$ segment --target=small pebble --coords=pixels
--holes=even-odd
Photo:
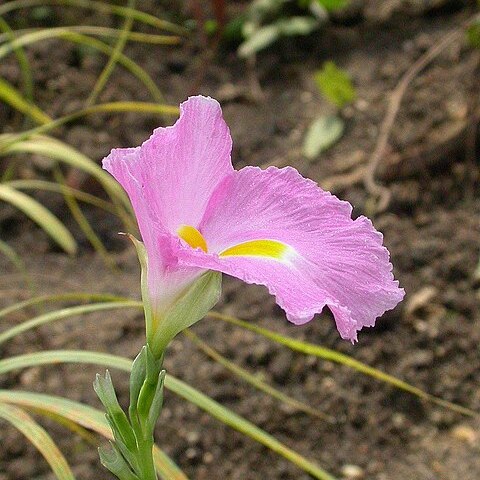
[[[406,422],[406,418],[404,414],[398,413],[397,413],[392,416],[392,423],[396,426],[394,427],[400,428],[404,427]]]
[[[209,464],[213,462],[214,458],[213,454],[210,452],[206,452],[203,456],[203,461],[205,464]]]
[[[342,467],[341,472],[344,478],[350,480],[356,480],[363,479],[364,477],[364,470],[360,467],[356,465],[351,464],[347,464]]]
[[[198,458],[199,454],[198,450],[196,448],[190,447],[185,451],[185,455],[190,461],[194,460]]]
[[[478,438],[478,434],[475,430],[468,426],[464,425],[458,425],[452,429],[451,433],[453,437],[459,440],[467,443],[473,446],[477,442]]]
[[[423,287],[415,293],[411,294],[409,299],[406,304],[405,311],[407,315],[410,315],[429,304],[438,293],[438,290],[434,286],[428,285]]]
[[[332,391],[335,389],[336,385],[336,384],[333,378],[331,377],[325,377],[322,381],[321,383],[322,387],[325,391]]]
[[[186,439],[189,444],[196,444],[199,442],[200,436],[198,432],[195,431],[191,431],[187,433],[186,438]]]
[[[41,371],[39,367],[33,367],[26,370],[21,374],[20,379],[20,383],[25,386],[33,385],[34,384],[39,383],[41,375]]]
[[[364,112],[367,111],[370,106],[369,102],[364,99],[359,98],[355,103],[355,108],[356,106],[357,110]]]

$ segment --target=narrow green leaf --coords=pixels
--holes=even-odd
[[[96,448],[98,445],[98,439],[96,435],[92,432],[79,424],[67,418],[48,411],[32,407],[27,409],[33,414],[37,414],[52,420],[58,424],[64,427],[79,437],[90,445]]]
[[[187,384],[171,376],[166,376],[165,386],[188,401],[194,404],[222,422],[258,442],[286,459],[304,471],[308,473],[314,478],[320,480],[335,480],[334,477],[317,465],[291,449],[257,426]]]
[[[254,387],[268,395],[288,405],[296,410],[301,411],[307,414],[332,422],[332,418],[320,411],[283,393],[241,367],[232,362],[227,359],[201,339],[189,329],[182,331],[201,351],[231,372]]]
[[[103,260],[106,266],[113,270],[116,270],[116,264],[113,258],[109,253],[107,249],[83,213],[74,195],[71,194],[60,168],[56,165],[54,169],[54,176],[60,186],[63,196],[72,216],[93,248]]]
[[[231,316],[212,311],[207,316],[218,319],[251,331],[300,353],[316,356],[332,362],[340,364],[350,368],[412,394],[418,397],[467,416],[478,417],[479,413],[464,407],[431,395],[395,377],[363,363],[349,356],[330,349],[284,336],[277,333]]]
[[[35,6],[56,5],[66,5],[80,8],[93,10],[102,13],[111,14],[124,17],[132,15],[135,20],[154,27],[158,29],[167,31],[178,34],[187,34],[188,32],[185,28],[170,22],[164,20],[139,10],[131,9],[127,7],[120,6],[101,1],[89,0],[13,0],[0,7],[0,15],[4,15],[8,12],[24,8],[30,8]]]
[[[26,413],[21,409],[4,403],[0,403],[0,417],[7,421],[24,434],[27,438],[38,450],[43,456],[49,464],[57,479],[62,480],[74,480],[75,478],[66,460],[47,432]]]
[[[146,353],[147,346],[143,346],[141,350],[132,363],[129,385],[129,396],[130,400],[129,405],[129,415],[132,422],[133,422],[133,417],[136,416],[137,410],[137,402],[140,391],[145,381],[146,371],[146,359],[147,351]]]
[[[146,370],[145,379],[141,387],[137,400],[136,409],[140,422],[144,427],[144,431],[148,431],[146,427],[152,425],[148,423],[148,414],[152,405],[161,377],[159,376],[162,366],[162,359],[154,357],[150,349],[148,344],[145,350]]]
[[[107,413],[107,419],[116,438],[126,446],[127,450],[132,451],[136,448],[136,437],[125,413],[119,404],[109,371],[107,370],[104,377],[97,373],[93,386],[95,392],[104,406]]]
[[[9,154],[30,153],[44,156],[67,164],[83,171],[95,178],[109,194],[111,199],[118,207],[117,211],[127,228],[136,228],[132,225],[133,217],[126,212],[131,212],[131,206],[125,192],[117,182],[105,171],[92,160],[74,148],[59,140],[47,136],[35,135],[27,140],[19,141],[12,140],[12,136],[4,134],[0,136],[0,154],[6,155]],[[120,202],[123,207],[118,206]]]
[[[105,112],[133,112],[146,114],[153,113],[160,115],[169,115],[177,117],[179,114],[179,108],[180,107],[156,103],[132,101],[120,101],[116,102],[113,102],[96,105],[79,111],[74,113],[75,119],[81,116]]]
[[[254,332],[298,352],[319,357],[325,360],[340,364],[407,392],[448,409],[452,410],[467,416],[478,417],[479,413],[462,406],[434,396],[400,379],[361,362],[349,356],[328,348],[290,338],[234,317],[212,311],[206,315],[221,320]],[[12,305],[0,311],[0,318],[8,314],[26,307],[40,303],[75,300],[98,301],[111,301],[117,303],[116,308],[142,308],[142,302],[125,299],[121,297],[83,293],[70,293],[62,295],[55,295],[39,297]],[[0,366],[4,364],[0,360]],[[56,314],[62,310],[52,313]]]
[[[52,137],[44,136],[36,136],[19,144],[13,144],[7,151],[7,153],[28,152],[46,156],[58,160],[60,160],[72,166],[82,170],[98,179],[101,183],[106,184],[110,187],[110,183],[106,180],[111,178],[92,160],[67,144]]]
[[[319,91],[331,102],[338,107],[341,108],[350,103],[356,98],[356,91],[354,87],[349,74],[345,71],[337,67],[334,62],[328,61],[323,64],[322,68],[315,73],[314,78]]]
[[[87,35],[97,36],[111,38],[118,38],[121,34],[122,31],[116,28],[111,28],[92,25],[71,25],[67,26],[50,28],[49,30],[54,30],[55,28],[59,28],[63,31],[67,30],[76,33]],[[173,35],[164,35],[152,34],[141,32],[128,32],[128,40],[134,42],[157,45],[178,45],[181,41],[181,37]],[[25,34],[35,32],[44,31],[47,29],[32,29],[15,29],[10,35],[6,33],[0,35],[0,43],[1,43],[7,40],[12,40]]]
[[[28,140],[34,135],[46,133],[58,127],[88,115],[103,113],[132,112],[143,114],[156,114],[161,116],[166,115],[178,117],[179,113],[179,107],[155,103],[128,101],[123,102],[111,102],[92,106],[72,113],[43,124],[32,129],[13,135],[0,135],[0,148],[4,149],[14,143],[22,141]],[[42,137],[46,139],[52,137]]]
[[[29,353],[0,360],[0,374],[5,374],[15,370],[36,366],[66,363],[79,364],[92,364],[124,371],[129,372],[132,363],[129,359],[111,354],[78,350],[52,350]]]
[[[254,332],[298,352],[319,357],[325,360],[340,364],[412,394],[418,397],[467,416],[478,417],[479,413],[467,408],[434,396],[400,379],[361,362],[349,356],[328,348],[290,338],[234,317],[212,311],[206,315],[221,320]],[[39,297],[12,305],[0,311],[0,318],[8,314],[26,307],[40,303],[75,300],[96,301],[109,301],[118,303],[116,308],[142,308],[142,302],[105,294],[73,293],[69,293],[62,295],[55,295]]]
[[[118,190],[118,184],[92,160],[77,150],[65,143],[52,137],[44,136],[33,136],[29,139],[20,142],[12,143],[3,149],[2,154],[30,153],[44,156],[56,160],[61,161],[71,166],[79,169],[94,177],[105,186],[115,191]],[[3,134],[0,138],[3,147],[3,142],[7,143],[10,139],[17,140],[12,136]],[[117,184],[117,188],[112,186]]]
[[[24,332],[37,327],[74,316],[101,311],[106,311],[121,308],[138,308],[142,306],[141,302],[135,301],[127,301],[115,302],[111,302],[99,303],[70,307],[46,313],[23,322],[1,333],[0,334],[0,344]]]
[[[335,480],[332,476],[318,466],[285,445],[263,430],[182,381],[167,374],[165,381],[165,387],[190,402],[194,404],[222,422],[260,443],[288,460],[318,480]],[[34,366],[62,363],[94,364],[126,371],[130,371],[132,363],[130,360],[118,356],[96,352],[58,350],[52,351],[36,352],[0,360],[0,374],[4,374],[14,370]]]
[[[128,39],[128,37],[133,25],[133,9],[135,6],[135,0],[128,0],[128,5],[129,11],[125,19],[124,25],[119,36],[115,46],[110,55],[108,61],[97,80],[85,104],[86,107],[92,106],[96,101],[99,95],[104,88],[113,71],[118,60],[124,49]]]
[[[163,404],[164,396],[163,392],[164,390],[163,388],[166,374],[166,370],[162,370],[159,375],[158,380],[157,386],[150,409],[148,416],[148,420],[147,424],[151,427],[152,431],[160,415]]]
[[[36,305],[44,303],[66,302],[75,301],[102,302],[120,302],[131,301],[130,299],[114,295],[78,292],[71,293],[68,293],[49,295],[40,296],[16,303],[0,310],[0,318],[17,311]]]
[[[49,29],[31,32],[16,38],[12,41],[0,46],[0,60],[17,48],[26,46],[44,40],[54,38],[59,38],[95,49],[107,55],[111,55],[113,50],[111,46],[97,39],[72,31],[67,28],[58,28],[54,29]],[[153,80],[147,72],[135,62],[125,55],[120,53],[117,61],[141,81],[148,90],[156,102],[161,103],[162,99],[161,93]]]
[[[34,104],[30,102],[16,89],[5,80],[0,77],[0,99],[36,122],[41,124],[45,124],[52,121],[52,119]]]
[[[27,101],[31,104],[33,104],[33,81],[32,77],[30,64],[25,52],[22,48],[15,48],[15,53],[19,66],[21,72],[24,95]],[[15,33],[10,27],[8,23],[0,16],[0,28],[4,33],[7,39],[11,41],[15,38]]]
[[[303,154],[307,159],[312,160],[316,158],[319,154],[332,146],[342,137],[344,130],[344,123],[342,119],[333,115],[319,117],[314,120],[309,127],[305,136],[303,147]]]
[[[0,390],[0,402],[8,403],[57,415],[76,423],[82,427],[95,431],[108,439],[113,439],[112,432],[105,419],[104,413],[99,410],[84,404],[60,397],[38,393],[21,391],[7,390]],[[186,476],[170,458],[161,450],[155,446],[154,449],[154,457],[157,470],[163,480],[188,480]]]
[[[120,480],[140,480],[131,468],[114,442],[110,442],[110,447],[100,447],[98,450],[101,464],[117,477]]]
[[[104,200],[96,196],[83,191],[75,189],[64,184],[60,185],[56,183],[48,181],[36,179],[22,179],[18,180],[12,180],[3,183],[17,190],[37,190],[53,192],[61,194],[65,191],[67,192],[78,200],[104,210],[112,215],[116,215],[117,211],[112,203]]]
[[[38,202],[29,196],[10,187],[4,184],[0,184],[0,199],[12,205],[20,210],[28,216],[42,228],[46,233],[50,235],[53,240],[69,254],[75,254],[77,247],[76,242],[71,234],[56,216]]]

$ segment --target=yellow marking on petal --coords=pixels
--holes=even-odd
[[[208,252],[206,241],[202,234],[195,228],[191,226],[187,225],[181,225],[177,230],[177,235],[193,248],[201,248],[204,252]]]
[[[238,244],[225,250],[219,254],[220,257],[233,256],[250,256],[267,257],[277,259],[282,259],[289,247],[283,243],[273,240],[254,240]]]

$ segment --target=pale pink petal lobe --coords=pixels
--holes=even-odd
[[[278,169],[274,167],[264,170],[254,167],[247,167],[226,177],[212,196],[199,228],[208,246],[208,253],[181,245],[177,254],[180,261],[187,265],[222,271],[250,283],[266,285],[271,293],[275,295],[278,303],[286,312],[289,320],[297,324],[306,323],[327,305],[334,315],[341,337],[355,341],[358,330],[365,326],[373,326],[376,319],[386,311],[395,307],[405,294],[393,277],[388,251],[382,244],[382,236],[364,216],[352,221],[350,205],[323,191],[313,182],[304,178],[293,168]],[[275,240],[272,256],[244,253],[245,249],[231,248],[254,240]],[[227,252],[243,253],[238,255]]]
[[[151,293],[157,304],[168,303],[165,299],[200,275],[203,270],[179,265],[172,246],[178,242],[177,231],[181,225],[197,226],[203,217],[208,202],[213,192],[224,177],[233,171],[230,157],[232,144],[228,127],[223,119],[219,102],[207,97],[198,96],[190,98],[180,105],[180,117],[174,126],[156,129],[150,138],[139,147],[114,149],[103,161],[103,167],[114,176],[126,191],[131,201],[138,222],[141,235],[147,251],[149,267],[148,278]]]
[[[222,178],[233,171],[230,157],[232,145],[229,129],[223,119],[219,103],[211,98],[201,97],[192,97],[180,105],[180,119],[171,127],[156,129],[150,139],[142,145],[142,165],[145,170],[145,194],[162,223],[168,231],[174,234],[180,225],[198,226],[210,197]]]
[[[130,195],[130,183],[136,182],[142,190],[143,200],[148,203],[149,216],[155,218],[165,229],[174,235],[179,226],[183,224],[196,227],[202,218],[210,197],[220,181],[233,170],[230,158],[232,143],[228,127],[223,119],[220,105],[217,101],[208,97],[191,97],[180,105],[180,117],[173,126],[156,129],[150,138],[137,149],[116,149],[104,160],[103,165],[122,185]]]

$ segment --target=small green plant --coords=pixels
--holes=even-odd
[[[314,79],[319,92],[328,100],[340,109],[354,101],[356,97],[356,91],[353,85],[350,75],[345,71],[337,67],[333,61],[327,61],[314,75]]]
[[[343,120],[340,115],[340,110],[355,100],[356,96],[356,90],[348,73],[337,67],[333,61],[327,61],[314,75],[314,81],[319,92],[334,106],[337,111],[335,114],[323,115],[315,118],[309,127],[305,136],[303,147],[303,152],[306,158],[313,161],[322,152],[326,150],[336,143],[342,136],[345,128]]]
[[[254,0],[247,9],[246,13],[239,18],[235,19],[227,25],[226,32],[229,37],[239,37],[243,40],[237,51],[241,57],[250,57],[274,43],[282,37],[305,36],[319,29],[328,19],[329,12],[342,8],[348,4],[348,0]]]

